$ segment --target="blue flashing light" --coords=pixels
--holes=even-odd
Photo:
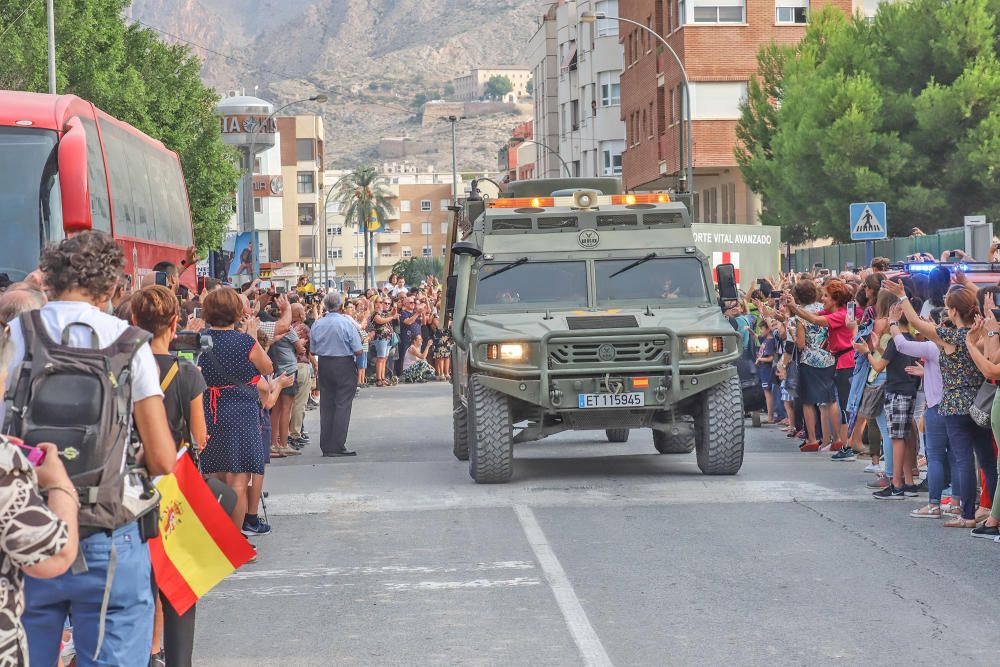
[[[907,272],[912,274],[915,273],[929,273],[937,267],[942,266],[952,271],[960,270],[966,273],[969,269],[968,265],[964,263],[956,264],[941,264],[933,262],[923,262],[921,263],[910,263],[905,265]]]

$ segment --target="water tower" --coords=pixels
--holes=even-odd
[[[274,116],[275,107],[270,103],[254,96],[236,96],[221,100],[216,107],[216,111],[220,116],[223,142],[237,148],[241,155],[242,178],[238,190],[239,212],[238,220],[240,232],[254,231],[254,218],[252,181],[254,160],[255,155],[270,148],[275,145],[276,124]]]

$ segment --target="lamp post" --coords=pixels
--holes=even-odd
[[[541,142],[521,137],[511,137],[508,141],[509,144],[518,144],[527,143],[534,144],[543,148],[548,151],[559,159],[566,172],[566,175],[571,178],[574,176],[568,164],[557,151],[546,145]]]
[[[453,204],[457,206],[458,198],[458,181],[457,164],[456,141],[456,125],[458,121],[466,119],[465,116],[457,117],[459,116],[451,115],[447,117],[440,117],[440,119],[450,123],[451,125],[452,164],[453,188]]]
[[[635,26],[656,38],[660,43],[673,57],[681,73],[684,90],[684,109],[686,116],[687,133],[686,141],[686,179],[686,190],[694,193],[693,156],[693,127],[691,109],[690,83],[686,69],[678,55],[665,38],[648,26],[633,20],[615,16],[609,16],[602,12],[582,12],[579,18],[580,23],[596,23],[598,19],[613,20]],[[683,136],[680,144],[685,145]]]
[[[245,195],[245,200],[242,204],[245,231],[251,232],[255,251],[259,253],[259,245],[258,234],[255,227],[253,200],[253,175],[256,150],[256,139],[260,128],[267,125],[283,110],[293,105],[308,102],[325,103],[329,98],[323,94],[319,94],[311,97],[287,103],[269,114],[262,123],[255,123],[248,145],[246,170],[243,176],[243,188]]]
[[[323,282],[324,288],[329,288],[329,265],[328,244],[329,240],[328,211],[329,200],[336,188],[336,184],[339,180],[330,186],[324,200],[323,213]]]

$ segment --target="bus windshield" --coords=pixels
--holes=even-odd
[[[701,263],[695,257],[681,257],[659,258],[652,255],[644,258],[617,260],[602,260],[595,262],[598,306],[607,306],[622,302],[632,301],[645,303],[649,302],[706,303],[709,299]]]
[[[480,269],[476,295],[476,305],[491,310],[520,310],[541,307],[578,308],[587,306],[587,274],[585,261],[536,262],[525,259],[512,262],[487,263]]]
[[[62,236],[62,210],[58,184],[56,156],[57,137],[54,131],[15,127],[0,127],[0,233],[4,241],[0,244],[0,273],[5,273],[11,281],[19,281],[38,266],[40,248],[49,241]]]

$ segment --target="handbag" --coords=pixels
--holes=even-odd
[[[969,412],[970,416],[977,425],[982,428],[987,429],[991,429],[991,413],[996,392],[997,386],[986,379],[978,390],[975,398],[970,408]]]
[[[884,409],[884,401],[885,397],[884,384],[876,386],[866,385],[864,389],[858,411],[860,415],[870,420],[874,419],[881,415]]]

